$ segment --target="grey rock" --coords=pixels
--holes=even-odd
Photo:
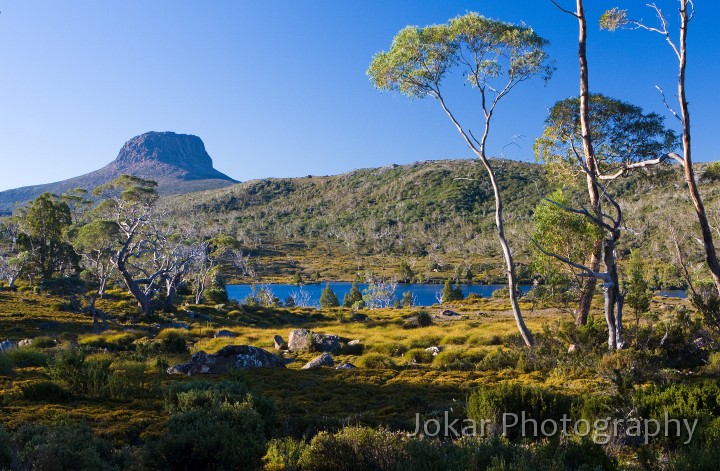
[[[227,338],[234,338],[239,336],[240,335],[236,333],[228,330],[223,329],[218,331],[214,334],[214,338],[226,337]]]
[[[361,343],[360,340],[355,339],[357,340],[352,340],[347,343],[347,345],[351,346],[360,344]]]
[[[450,317],[461,316],[460,314],[456,312],[449,309],[445,309],[439,314],[442,316],[446,317]]]
[[[424,351],[432,353],[433,356],[435,356],[441,352],[443,348],[435,346],[433,346],[426,348]]]
[[[325,352],[334,352],[340,351],[342,339],[336,335],[314,333],[308,329],[296,329],[290,332],[288,343],[288,349],[294,352],[312,351]]]
[[[274,346],[276,350],[288,350],[288,345],[280,335],[275,335],[274,338]]]
[[[288,343],[288,349],[294,352],[306,351],[310,351],[312,347],[312,332],[308,329],[295,329],[290,332]]]
[[[215,354],[208,354],[202,351],[195,353],[188,363],[181,364],[170,367],[167,371],[168,374],[184,374],[190,376],[197,374],[222,374],[234,369],[243,369],[269,367],[285,368],[285,361],[281,358],[257,347],[245,345],[231,345],[223,348]]]
[[[330,353],[326,352],[312,360],[302,367],[302,369],[317,369],[321,368],[325,366],[330,367],[334,366],[334,361]]]
[[[335,367],[336,370],[346,370],[357,369],[357,367],[351,363],[347,362],[343,362]]]
[[[27,347],[32,345],[34,339],[22,339],[24,340],[20,340],[17,344],[18,347]]]

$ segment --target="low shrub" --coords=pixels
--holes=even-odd
[[[471,371],[476,369],[476,364],[482,361],[485,356],[485,352],[462,349],[451,349],[440,352],[437,356],[434,357],[433,366],[445,371],[449,371],[453,370],[458,371]]]
[[[30,401],[57,403],[63,403],[72,399],[72,394],[53,381],[41,381],[22,385],[20,387],[23,398]]]
[[[48,355],[33,347],[21,347],[6,351],[3,355],[16,367],[42,367],[47,365]]]
[[[403,356],[409,364],[414,364],[418,363],[423,364],[428,364],[432,362],[434,358],[433,352],[429,352],[424,349],[411,349]]]
[[[14,453],[13,448],[12,440],[10,435],[5,428],[0,426],[0,469],[12,469]]]
[[[264,470],[269,470],[296,471],[301,469],[301,459],[308,445],[304,440],[298,440],[291,437],[284,437],[282,438],[276,438],[269,441],[267,452],[264,458],[265,466]]]
[[[369,353],[360,357],[357,363],[360,367],[371,369],[393,369],[397,367],[396,363],[390,358],[385,355],[378,353]]]
[[[498,371],[506,369],[516,369],[521,354],[518,351],[501,348],[487,353],[477,365],[477,369],[483,371]]]
[[[79,340],[80,345],[93,348],[106,349],[113,351],[121,351],[131,349],[134,341],[144,335],[140,332],[134,331],[124,331],[120,332],[112,331],[108,331],[100,334],[88,335],[81,337]]]
[[[36,348],[52,348],[58,345],[57,344],[56,340],[48,336],[41,336],[33,339],[32,346]]]
[[[334,434],[322,431],[314,437],[303,453],[301,461],[303,470],[314,471],[374,470],[390,470],[397,469],[409,456],[405,440],[402,435],[383,430],[376,430],[364,427],[346,427]]]
[[[0,353],[0,376],[8,376],[13,374],[14,370],[14,365],[10,360],[5,353]]]

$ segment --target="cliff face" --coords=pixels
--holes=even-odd
[[[165,132],[149,132],[130,139],[124,144],[115,160],[106,166],[96,171],[60,182],[31,186],[0,192],[0,213],[10,213],[15,204],[20,204],[33,199],[45,192],[59,194],[75,188],[83,188],[89,190],[108,182],[121,175],[128,174],[158,181],[158,192],[165,195],[189,193],[194,191],[221,188],[238,182],[213,168],[213,163],[205,148],[203,141],[198,136]]]

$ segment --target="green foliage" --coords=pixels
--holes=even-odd
[[[558,189],[549,195],[536,206],[533,216],[534,229],[531,238],[546,252],[553,253],[579,263],[587,263],[592,252],[594,241],[601,236],[596,226],[583,216],[562,209],[557,204],[569,207],[573,206],[564,190]],[[579,288],[577,279],[569,266],[553,257],[546,255],[535,246],[533,253],[533,273],[541,276],[543,289],[548,297],[554,299],[568,292]]]
[[[6,351],[2,354],[16,367],[22,368],[25,367],[42,367],[47,365],[48,357],[45,353],[33,347],[21,347]]]
[[[260,467],[267,448],[266,435],[272,415],[264,414],[256,405],[256,401],[242,384],[229,382],[217,383],[196,382],[188,384],[173,384],[165,397],[172,415],[164,434],[148,451],[148,460],[175,469],[255,469]],[[263,405],[266,411],[270,409],[266,400]]]
[[[622,165],[654,158],[674,150],[678,143],[678,137],[673,131],[665,127],[663,117],[656,113],[644,113],[642,109],[634,105],[599,94],[590,94],[589,106],[592,141],[600,172],[604,174],[612,171],[618,164]],[[536,140],[534,147],[536,158],[548,164],[555,173],[576,165],[576,157],[573,149],[582,149],[582,136],[580,124],[580,98],[571,97],[557,102],[551,109],[542,136]]]
[[[709,164],[705,167],[701,175],[701,178],[708,181],[716,181],[720,180],[720,161],[716,161]]]
[[[434,357],[432,353],[425,350],[421,348],[415,348],[407,351],[404,355],[404,357],[409,364],[417,364],[415,363],[423,364],[427,364],[432,363]]]
[[[378,430],[362,427],[345,427],[335,434],[321,432],[315,436],[305,450],[302,457],[302,469],[315,471],[368,470],[390,470],[397,469],[402,462],[409,457],[404,445],[405,441],[401,435],[384,430]]]
[[[551,391],[541,387],[528,386],[512,383],[502,383],[496,386],[480,388],[472,393],[468,400],[467,417],[477,421],[491,419],[495,425],[503,423],[503,414],[507,413],[516,414],[519,418],[523,412],[526,418],[540,422],[550,419],[558,421],[562,419],[564,415],[570,417],[574,401],[571,397]],[[521,438],[519,429],[510,428],[506,430],[508,438],[515,440]],[[500,430],[494,430],[496,434]]]
[[[41,348],[39,349],[48,348],[54,348],[57,344],[56,340],[48,336],[41,336],[33,338],[32,345],[35,348]]]
[[[453,286],[451,279],[447,279],[444,285],[442,292],[441,302],[445,303],[462,300],[465,299],[460,286]]]
[[[330,308],[339,306],[339,301],[337,297],[329,283],[328,283],[322,291],[320,299],[320,306],[324,308]]]
[[[81,426],[59,425],[51,426],[32,424],[27,424],[20,427],[15,434],[15,440],[20,451],[20,460],[24,465],[23,469],[47,470],[60,469],[71,469],[81,471],[112,470],[119,470],[129,464],[127,455],[115,449],[111,442],[95,436],[88,426]]]
[[[13,458],[14,453],[13,451],[11,437],[5,428],[0,427],[0,469],[11,469]]]
[[[627,278],[625,282],[625,288],[627,292],[625,295],[625,303],[632,308],[633,308],[637,316],[648,311],[653,294],[648,282],[645,278],[645,266],[638,251],[634,250],[631,254]]]
[[[380,353],[369,353],[360,357],[357,363],[360,367],[371,369],[393,369],[397,367],[396,363],[390,358]]]
[[[400,262],[398,268],[398,278],[400,282],[407,283],[411,281],[414,277],[414,273],[407,261],[403,259]]]
[[[8,376],[14,373],[14,366],[11,360],[7,357],[5,353],[0,353],[0,375],[4,376]]]
[[[298,440],[291,437],[284,437],[282,438],[275,438],[269,441],[267,453],[264,458],[265,463],[267,468],[275,469],[276,468],[286,471],[296,471],[301,469],[301,460],[308,445],[304,440]]]
[[[72,394],[53,381],[40,381],[22,385],[20,389],[24,398],[31,401],[35,401],[64,403],[72,399]]]

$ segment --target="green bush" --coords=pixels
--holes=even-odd
[[[185,338],[181,335],[176,332],[168,332],[162,339],[160,345],[160,351],[164,353],[173,354],[181,354],[188,353],[189,351]]]
[[[720,180],[720,162],[712,162],[706,166],[701,175],[701,178],[707,180],[711,181],[715,181]]]
[[[403,436],[384,430],[376,430],[364,427],[346,427],[334,434],[321,432],[315,436],[305,450],[301,461],[303,470],[313,471],[396,470],[409,456]]]
[[[72,399],[72,394],[53,381],[41,381],[22,385],[20,387],[23,397],[27,400],[40,402],[63,403]]]
[[[4,428],[0,426],[0,469],[12,469],[14,452],[13,451],[11,436]]]
[[[483,371],[500,371],[506,369],[516,369],[521,354],[517,351],[501,348],[490,352],[477,364],[477,369]]]
[[[444,350],[434,357],[433,364],[437,368],[445,371],[449,371],[453,370],[458,371],[471,371],[476,368],[476,364],[482,360],[484,354],[479,352],[469,352],[463,349]]]
[[[409,364],[413,364],[418,363],[423,364],[427,364],[432,362],[434,358],[432,352],[429,352],[424,349],[418,349],[412,349],[407,352],[404,357]]]
[[[143,335],[141,332],[135,331],[124,331],[120,332],[112,331],[108,331],[100,334],[88,335],[81,337],[79,341],[80,345],[86,346],[92,348],[105,349],[113,351],[122,351],[130,349],[133,347],[133,342]]]
[[[33,347],[20,347],[8,351],[4,353],[7,359],[16,367],[42,367],[47,365],[48,357],[46,354]]]
[[[385,355],[378,353],[369,353],[360,357],[357,363],[360,367],[371,369],[393,369],[397,366],[393,360]]]
[[[519,417],[524,413],[526,418],[535,420],[539,423],[548,419],[559,421],[565,415],[572,417],[571,412],[575,402],[573,398],[539,387],[534,387],[511,383],[503,383],[492,387],[483,387],[473,392],[469,398],[467,408],[467,417],[479,422],[483,420],[491,420],[494,428],[493,432],[498,433],[503,431],[497,429],[503,422],[503,413],[515,414]],[[504,431],[510,439],[520,439],[521,429],[520,427]],[[538,436],[534,436],[532,429],[527,429],[530,439],[543,437],[538,429]]]
[[[95,436],[87,425],[71,426],[66,425],[50,426],[35,424],[27,424],[19,427],[14,437],[20,451],[20,460],[23,465],[20,469],[48,470],[65,469],[94,471],[99,470],[117,470],[132,466],[127,453],[117,450],[110,442]]]
[[[271,439],[268,443],[268,448],[264,460],[266,468],[279,469],[286,471],[296,471],[301,469],[301,460],[304,452],[308,445],[304,440],[297,440],[291,437]]]
[[[52,338],[48,336],[41,336],[33,339],[32,346],[36,348],[52,348],[57,346],[57,342]]]

